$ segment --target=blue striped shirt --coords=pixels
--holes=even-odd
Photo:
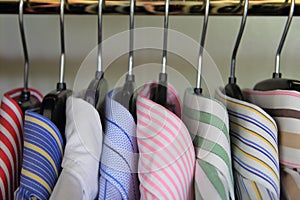
[[[24,148],[21,175],[19,188],[15,191],[15,199],[28,199],[35,197],[41,200],[48,199],[55,185],[61,170],[61,164],[64,144],[63,143],[62,137],[58,129],[50,120],[39,114],[26,110],[24,128]]]

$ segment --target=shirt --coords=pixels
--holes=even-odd
[[[296,91],[281,90],[265,91],[244,90],[245,96],[248,100],[261,107],[273,117],[276,121],[278,125],[279,129],[279,144],[280,154],[279,158],[282,169],[281,177],[283,194],[289,199],[295,199],[300,197],[294,194],[300,194],[299,184],[294,184],[300,182],[300,173],[299,175],[300,167],[300,124],[299,126],[300,118],[300,92]]]
[[[244,92],[247,99],[253,103],[261,107],[273,117],[276,121],[278,125],[279,129],[279,133],[280,141],[279,145],[280,151],[280,163],[286,166],[293,168],[300,168],[300,117],[300,92],[294,91],[281,90],[267,91],[263,91],[245,90]]]
[[[262,108],[248,102],[235,99],[225,95],[223,89],[218,89],[216,94],[218,99],[222,101],[226,106],[229,114],[230,122],[230,133],[232,144],[233,164],[234,168],[235,188],[236,195],[238,199],[279,199],[280,192],[279,175],[278,141],[276,124],[273,118],[266,113]]]
[[[105,134],[103,148],[103,152],[101,158],[100,175],[100,181],[99,200],[110,199],[118,200],[119,199],[136,200],[140,199],[137,165],[139,155],[138,151],[136,135],[136,124],[131,114],[127,109],[114,99],[116,94],[122,91],[122,88],[118,88],[109,92],[106,97],[105,104]]]
[[[158,104],[149,99],[151,94],[152,88],[157,86],[156,82],[151,84],[146,84],[137,97],[137,139],[140,156],[138,166],[140,185],[141,199],[194,199],[193,181],[195,160],[195,154],[191,138],[187,129],[181,119],[181,112],[180,101],[175,90],[169,86],[167,92],[167,105],[173,112]]]
[[[61,167],[62,166],[63,169],[56,184],[50,199],[72,199],[85,200],[96,199],[98,192],[98,174],[101,151],[102,151],[102,127],[99,115],[96,109],[90,104],[82,99],[73,97],[68,97],[66,104],[66,129],[65,133],[66,137],[66,145]]]
[[[19,88],[12,90],[5,93],[2,99],[0,109],[0,195],[1,199],[13,199],[13,193],[19,185],[21,168],[22,153],[23,143],[23,115],[22,111],[17,102],[20,98],[23,88]],[[34,89],[30,88],[31,98],[34,98],[41,102],[43,97],[41,93]]]
[[[183,120],[187,127],[192,137],[196,153],[196,162],[194,182],[195,194],[196,199],[235,199],[233,183],[233,177],[232,172],[230,143],[228,114],[224,105],[220,102],[212,98],[208,98],[201,95],[194,94],[193,89],[190,88],[185,91],[183,113]]]
[[[60,166],[62,158],[64,145],[62,137],[57,127],[47,118],[37,113],[29,111],[26,111],[25,115],[24,132],[24,148],[20,184],[15,193],[15,198],[16,200],[36,198],[40,200],[48,200],[55,185],[61,170]]]

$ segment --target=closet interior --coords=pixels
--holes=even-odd
[[[2,154],[0,171],[1,179],[0,195],[5,199],[21,199],[35,196],[41,199],[57,199],[82,197],[79,199],[113,199],[119,197],[123,199],[268,199],[297,199],[300,194],[300,153],[299,138],[300,127],[297,122],[300,118],[300,36],[300,0],[189,0],[185,1],[163,0],[88,0],[0,0],[0,97],[4,99],[0,111],[0,144]],[[4,137],[11,129],[7,128],[13,120],[21,128],[13,134],[24,132],[24,144],[19,140],[17,156],[5,157],[10,151],[8,143],[14,140],[14,135],[5,142]],[[36,154],[41,153],[41,162],[44,166],[51,159],[48,175],[35,173],[43,168],[32,164]],[[20,108],[15,117],[7,117],[11,111],[8,107],[15,99]],[[30,189],[28,179],[32,178],[42,189]],[[14,163],[12,170],[17,171],[8,177],[9,162]],[[20,163],[11,160],[23,160],[22,172],[19,178]],[[82,170],[85,161],[91,165]],[[80,181],[71,176],[74,171]],[[85,128],[90,136],[84,137]],[[43,181],[43,175],[51,180]],[[75,185],[67,185],[68,180]],[[77,188],[73,195],[72,187]]]

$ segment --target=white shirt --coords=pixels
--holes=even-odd
[[[85,200],[95,199],[98,193],[98,183],[99,165],[102,148],[102,142],[103,138],[102,133],[102,127],[99,115],[95,108],[87,102],[81,99],[73,97],[68,97],[66,105],[66,144],[62,164],[63,169],[57,182],[50,198],[54,200],[56,199],[60,200],[62,199]]]

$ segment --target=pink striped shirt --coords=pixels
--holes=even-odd
[[[146,84],[138,96],[137,101],[137,138],[140,155],[138,168],[139,172],[141,199],[193,199],[194,195],[193,188],[193,183],[195,156],[193,145],[188,130],[180,119],[181,113],[180,101],[175,91],[172,87],[168,86],[167,104],[173,106],[175,114],[167,109],[149,99],[151,88],[157,85],[154,83],[151,84]]]

